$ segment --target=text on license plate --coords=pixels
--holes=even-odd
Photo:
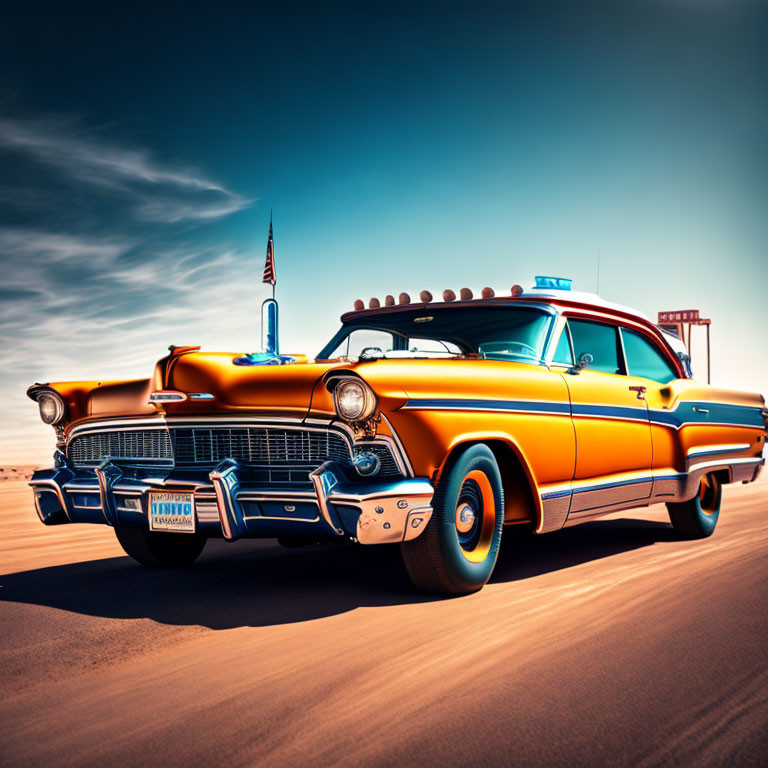
[[[194,498],[192,493],[176,492],[150,492],[150,530],[158,531],[195,532]]]

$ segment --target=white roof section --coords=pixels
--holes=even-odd
[[[524,291],[522,295],[527,296],[547,298],[561,299],[565,301],[572,301],[619,311],[636,316],[645,320],[651,322],[647,315],[633,308],[607,301],[602,298],[596,293],[553,289],[544,288],[540,289],[536,288],[531,288]]]
[[[688,351],[684,342],[676,336],[667,332],[660,328],[659,329],[663,336],[675,353],[679,354],[688,355]]]

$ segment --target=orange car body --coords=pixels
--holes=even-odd
[[[161,491],[190,494],[195,530],[231,539],[247,536],[349,537],[364,543],[400,542],[420,535],[430,521],[432,495],[448,458],[462,445],[481,442],[489,446],[497,458],[504,484],[504,519],[507,524],[528,525],[539,534],[624,508],[692,498],[703,473],[716,472],[722,482],[754,481],[761,467],[766,430],[764,400],[760,395],[716,388],[692,380],[662,331],[635,312],[553,293],[442,303],[417,303],[355,311],[342,317],[344,327],[385,327],[391,320],[430,319],[433,313],[500,310],[534,307],[546,312],[550,323],[540,360],[493,359],[470,352],[442,356],[406,354],[349,360],[339,357],[272,365],[234,365],[234,353],[204,353],[195,348],[177,348],[157,363],[151,378],[132,381],[58,382],[30,387],[30,398],[52,391],[63,400],[64,416],[55,428],[58,436],[57,467],[36,473],[32,481],[38,513],[43,523],[94,522],[147,527],[151,495]],[[631,331],[653,347],[671,373],[667,382],[635,374],[621,341],[619,370],[608,372],[556,361],[559,339],[576,320],[609,326],[624,340]],[[340,419],[331,390],[340,377],[359,377],[376,395],[376,413],[364,426]],[[372,478],[355,474],[352,458],[372,450],[383,468]]]

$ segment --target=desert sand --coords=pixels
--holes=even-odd
[[[147,571],[123,556],[109,528],[93,526],[43,527],[35,518],[29,489],[20,481],[0,485],[0,684],[0,762],[6,766],[120,765],[359,766],[763,765],[768,749],[768,482],[727,488],[719,528],[710,540],[691,542],[676,540],[663,507],[635,510],[542,537],[507,536],[495,576],[481,593],[457,599],[438,599],[411,591],[395,548],[329,547],[286,551],[273,542],[211,542],[195,568],[183,572]]]
[[[26,480],[30,479],[35,469],[37,469],[39,465],[14,465],[10,466],[0,466],[0,484],[11,481],[22,480]]]

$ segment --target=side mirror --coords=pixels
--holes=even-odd
[[[678,352],[677,356],[681,362],[687,378],[693,378],[693,375],[691,363],[691,359],[690,355],[682,352]]]
[[[579,374],[582,370],[590,365],[595,361],[592,355],[588,353],[582,353],[579,357],[577,362],[568,370],[568,373],[575,375]]]

